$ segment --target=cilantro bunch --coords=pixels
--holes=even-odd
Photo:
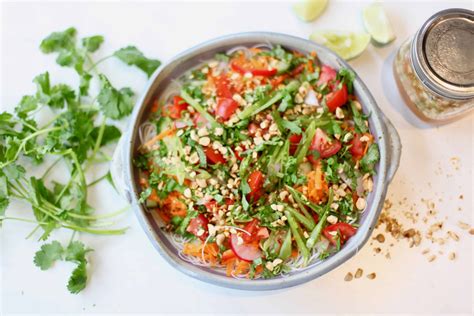
[[[71,27],[61,32],[55,32],[43,39],[40,45],[41,52],[48,54],[56,53],[56,61],[60,66],[73,68],[79,77],[79,85],[75,88],[63,83],[53,84],[48,71],[35,77],[36,92],[21,98],[13,113],[0,112],[0,226],[4,220],[19,220],[36,224],[29,237],[41,230],[39,240],[47,241],[54,230],[61,229],[72,230],[73,234],[68,245],[64,247],[56,241],[43,245],[35,256],[34,263],[43,270],[50,268],[56,260],[74,261],[77,265],[71,276],[67,287],[71,293],[77,293],[84,289],[87,279],[87,265],[86,254],[92,250],[77,240],[73,240],[77,232],[105,235],[123,234],[127,228],[108,228],[108,219],[123,212],[122,210],[108,214],[97,215],[94,210],[88,203],[88,191],[91,186],[104,179],[110,179],[110,172],[89,183],[86,182],[86,173],[93,164],[111,161],[104,148],[120,138],[122,132],[112,122],[126,118],[131,112],[133,107],[133,91],[127,87],[119,89],[114,87],[106,75],[97,71],[97,65],[111,57],[115,57],[129,65],[135,65],[149,76],[161,65],[159,60],[146,58],[136,47],[130,46],[118,50],[111,55],[94,62],[93,55],[105,40],[102,36],[98,35],[78,39],[76,29]],[[33,218],[6,216],[7,208],[12,200],[24,201],[30,205]],[[69,178],[64,184],[57,179],[51,179],[51,171],[65,166],[69,171]],[[42,176],[31,176],[30,171],[50,160],[52,156],[52,161]],[[100,91],[95,97],[89,94],[90,81],[95,78],[100,84]],[[42,124],[38,118],[40,112],[51,116],[50,121]]]

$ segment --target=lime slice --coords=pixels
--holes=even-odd
[[[360,55],[367,47],[369,43],[371,38],[369,34],[363,32],[359,33],[348,32],[326,31],[316,31],[310,35],[310,40],[325,46],[332,50],[345,59],[348,60],[352,59]]]
[[[294,4],[293,9],[298,17],[302,20],[306,22],[312,21],[319,17],[326,7],[328,0],[300,0]]]
[[[387,44],[394,40],[395,38],[392,28],[385,12],[381,4],[379,3],[374,3],[364,8],[363,13],[363,19],[364,25],[367,31],[371,36],[375,42],[381,45]]]

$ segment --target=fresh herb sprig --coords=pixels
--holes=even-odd
[[[97,215],[88,203],[88,188],[103,179],[109,178],[108,173],[89,184],[86,183],[86,173],[90,166],[97,163],[110,161],[110,157],[103,150],[105,146],[118,140],[121,135],[120,130],[110,121],[123,119],[131,113],[133,106],[133,91],[129,88],[116,89],[107,77],[97,71],[97,65],[107,59],[114,56],[129,65],[134,65],[150,76],[161,63],[155,59],[148,59],[136,47],[128,46],[117,51],[111,55],[94,62],[92,54],[98,51],[105,38],[99,35],[82,38],[79,42],[76,29],[72,27],[60,32],[54,32],[41,41],[40,48],[43,53],[57,53],[56,61],[60,66],[73,68],[79,76],[80,82],[76,90],[64,83],[53,84],[48,72],[43,73],[35,77],[36,90],[34,94],[22,97],[13,114],[5,112],[0,113],[0,225],[6,220],[17,220],[33,223],[37,225],[28,238],[41,229],[40,241],[48,240],[54,230],[63,228],[73,231],[73,238],[77,231],[99,235],[110,235],[123,234],[127,228],[106,228],[111,225],[106,220],[124,212],[123,210],[103,215]],[[70,278],[67,287],[71,293],[77,293],[85,288],[87,280],[87,265],[86,254],[91,250],[78,241],[71,240],[66,248],[56,241],[43,245],[35,255],[34,263],[43,270],[50,268],[56,260],[74,261],[77,265]],[[7,216],[6,212],[11,200],[19,200],[30,204],[35,219]],[[35,165],[42,164],[46,157],[53,157],[54,161],[46,170],[42,177],[36,177],[28,174],[27,170],[33,168],[28,163],[28,159]],[[65,184],[55,179],[49,179],[52,171],[65,166],[69,171],[69,179]],[[37,119],[37,113],[46,108],[55,115],[50,121],[41,125]],[[95,76],[100,83],[100,92],[94,97],[89,95],[89,83]]]

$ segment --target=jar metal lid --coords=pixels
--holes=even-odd
[[[425,86],[432,91],[446,98],[463,100],[467,99],[474,98],[474,11],[463,9],[449,9],[438,12],[427,20],[416,34],[412,44],[411,57],[414,69],[417,75]]]

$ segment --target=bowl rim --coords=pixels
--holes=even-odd
[[[131,116],[130,125],[124,137],[121,156],[125,173],[124,172],[125,195],[130,202],[141,226],[155,248],[168,263],[183,273],[201,281],[230,288],[245,290],[270,290],[286,288],[310,281],[334,269],[355,255],[365,244],[369,238],[375,226],[382,208],[391,176],[387,175],[392,158],[390,154],[390,133],[394,133],[387,128],[387,121],[367,87],[351,66],[329,49],[308,40],[287,34],[270,32],[243,32],[218,37],[189,48],[161,65],[150,78],[141,98],[138,100]],[[339,252],[318,263],[284,277],[257,280],[239,279],[216,274],[207,271],[182,259],[167,248],[156,230],[156,223],[152,223],[147,219],[146,211],[138,201],[137,185],[134,180],[134,168],[132,163],[134,154],[134,141],[133,137],[137,132],[138,127],[137,122],[146,110],[148,101],[154,94],[153,86],[163,72],[168,68],[217,47],[231,44],[241,45],[268,42],[285,46],[301,47],[301,51],[315,51],[320,55],[321,53],[331,59],[330,65],[338,68],[345,67],[355,72],[354,89],[358,96],[363,109],[370,110],[370,130],[377,132],[380,157],[374,189],[370,197],[372,202],[370,209],[366,209],[367,217],[358,229],[357,234],[350,239]]]

